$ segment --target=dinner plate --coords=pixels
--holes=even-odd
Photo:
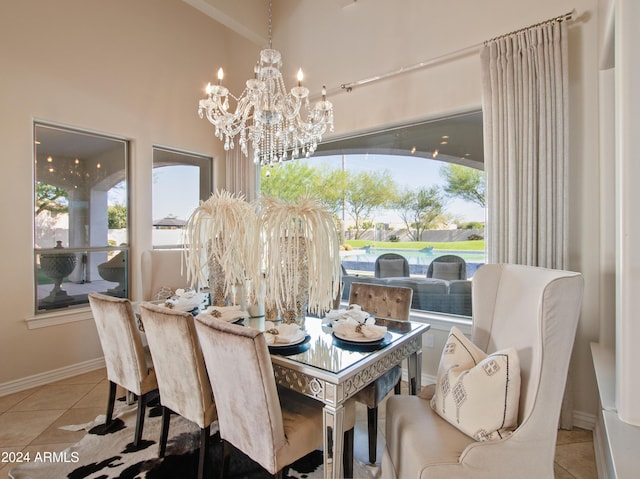
[[[387,332],[384,337],[378,340],[366,342],[358,341],[352,341],[341,339],[334,334],[334,344],[341,349],[358,352],[372,352],[383,348],[392,343],[393,339],[391,334]]]
[[[370,344],[380,342],[385,338],[386,334],[380,337],[381,338],[372,339],[364,337],[358,338],[347,337],[334,330],[333,333],[334,336],[342,341],[361,344],[362,343]]]
[[[298,345],[299,344],[305,341],[309,336],[310,335],[303,335],[302,337],[292,342],[288,343],[278,343],[271,345],[268,346],[271,348],[285,348]]]
[[[302,340],[287,344],[279,344],[275,346],[268,346],[270,352],[274,354],[283,355],[289,355],[298,354],[307,350],[310,348],[310,343],[311,336],[307,334]]]

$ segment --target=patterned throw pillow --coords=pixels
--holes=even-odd
[[[520,389],[520,368],[516,349],[510,348],[487,355],[470,341],[456,327],[452,327],[441,357],[435,393],[431,401],[432,408],[443,418],[463,432],[478,441],[500,439],[510,434],[516,428],[517,423]]]

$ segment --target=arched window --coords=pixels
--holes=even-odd
[[[306,191],[318,197],[334,215],[341,234],[344,280],[343,299],[348,299],[349,286],[353,281],[385,283],[414,288],[413,309],[464,316],[471,316],[471,279],[476,269],[485,262],[484,230],[485,218],[482,130],[482,111],[466,113],[329,140],[321,143],[313,157],[261,169],[261,193],[293,199]],[[408,270],[398,262],[408,262]]]

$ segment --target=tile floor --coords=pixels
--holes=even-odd
[[[58,452],[79,441],[85,431],[69,431],[58,429],[61,425],[79,424],[91,421],[99,414],[104,414],[108,389],[105,369],[95,371],[0,398],[0,458],[3,452],[29,452],[33,455],[37,452]],[[576,429],[572,431],[560,431],[558,435],[555,466],[555,479],[597,479],[591,431]],[[367,456],[366,425],[366,409],[359,404],[357,410],[357,421],[355,439],[355,451],[356,460],[366,461]],[[385,442],[382,435],[384,429],[384,407],[381,407],[379,421],[378,461]],[[12,465],[6,462],[0,462],[0,479],[7,478]]]

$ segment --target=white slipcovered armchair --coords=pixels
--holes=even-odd
[[[558,422],[566,378],[582,300],[583,278],[577,273],[517,265],[491,264],[480,267],[473,279],[473,343],[488,354],[511,347],[516,349],[520,361],[521,383],[517,426],[513,433],[501,439],[477,442],[439,416],[431,407],[429,400],[414,396],[393,396],[388,399],[386,414],[386,448],[382,465],[382,477],[406,479],[427,478],[529,478],[536,479],[553,478],[553,465]]]

